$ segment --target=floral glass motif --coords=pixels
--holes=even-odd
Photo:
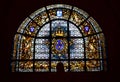
[[[91,16],[81,9],[77,8],[78,7],[73,7],[69,5],[61,4],[53,4],[55,5],[51,5],[44,7],[43,7],[34,12],[22,22],[17,31],[17,33],[14,38],[14,47],[12,56],[11,69],[12,72],[54,72],[58,71],[56,69],[57,63],[61,62],[63,63],[65,72],[70,72],[99,71],[103,71],[108,69],[106,67],[107,63],[107,59],[105,45],[105,39],[101,29],[99,25]]]
[[[40,26],[41,26],[47,22],[49,21],[48,15],[47,12],[43,11],[45,12],[42,12],[33,18],[34,21]]]
[[[21,61],[17,64],[19,64],[19,72],[33,72],[33,62],[31,61]]]
[[[85,71],[84,69],[85,65],[84,61],[70,61],[70,69],[71,67],[70,71],[72,72],[76,72]]]
[[[19,55],[19,59],[33,59],[33,43],[34,39],[28,36],[22,36],[21,41],[21,42],[18,55]]]
[[[35,72],[48,72],[49,70],[49,62],[45,61],[35,61],[35,65],[34,63],[35,68]]]
[[[91,59],[99,59],[101,55],[99,53],[99,46],[98,48],[99,44],[98,41],[98,37],[94,35],[94,36],[87,37],[85,38],[86,42],[86,58]]]
[[[101,62],[96,60],[88,60],[90,61],[86,61],[86,65],[87,71],[99,71],[101,67],[100,64],[101,66]]]
[[[70,22],[71,20],[74,24],[79,25],[85,20],[80,14],[74,11],[73,11],[70,18]]]

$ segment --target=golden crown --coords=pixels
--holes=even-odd
[[[63,36],[64,34],[64,32],[60,27],[56,30],[55,35],[58,36]]]

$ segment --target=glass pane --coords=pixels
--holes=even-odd
[[[69,33],[71,37],[81,37],[83,35],[79,32],[81,31],[74,25],[70,23],[69,24]]]
[[[78,13],[74,11],[73,11],[70,18],[70,21],[77,25],[77,26],[81,24],[80,23],[84,21],[85,19],[82,17],[83,16]]]
[[[41,13],[34,18],[32,19],[40,26],[41,26],[47,22],[49,21],[49,19],[47,14],[48,13],[44,11],[44,12]]]
[[[82,38],[78,38],[80,39],[70,39],[70,43],[69,41],[70,45],[70,58],[73,59],[83,59],[84,57],[84,43]]]
[[[60,9],[51,9],[47,12],[49,12],[49,15],[51,20],[54,19],[66,19],[67,20],[68,19],[70,14],[70,10],[66,9],[62,9],[58,8]]]
[[[99,46],[98,41],[99,43],[99,39],[95,34],[94,36],[90,36],[85,38],[86,46],[86,58],[91,59],[97,59],[101,58],[101,56],[99,52],[101,52],[99,50]]]
[[[33,72],[33,62],[31,61],[20,61],[19,64],[19,72]]]
[[[71,67],[70,71],[73,72],[77,72],[84,71],[84,65],[85,65],[84,61],[70,61],[70,69]]]
[[[24,33],[29,35],[32,36],[36,36],[36,34],[39,28],[40,28],[35,22],[31,21],[26,27],[24,31]]]
[[[89,21],[90,21],[90,22],[93,26],[96,32],[101,32],[102,31],[100,27],[96,21],[91,17],[87,20]]]
[[[36,42],[35,49],[35,59],[48,59],[49,57],[49,43],[48,39],[36,39],[35,44]]]
[[[68,43],[66,39],[64,38],[60,39],[53,39],[52,42],[52,47],[51,45],[52,49],[51,47],[52,51],[51,58],[54,59],[68,59],[68,52],[67,54],[68,47]]]
[[[51,64],[51,72],[56,72],[57,70],[56,69],[57,63],[62,62],[64,66],[64,71],[67,72],[68,70],[68,61],[52,61]]]
[[[40,30],[37,35],[37,37],[48,37],[50,34],[50,24],[49,23],[45,25],[40,29]]]
[[[18,54],[20,57],[20,59],[33,59],[33,48],[34,42],[34,38],[33,38],[26,36],[22,36],[21,40],[20,47]]]
[[[81,29],[81,30],[84,36],[88,36],[86,35],[97,33],[94,31],[94,27],[87,21],[85,21],[82,25],[81,24],[79,28]]]
[[[15,68],[16,66],[15,71],[18,72],[19,72],[19,62],[17,60],[15,63]]]
[[[82,15],[80,16],[84,16],[82,17],[87,18],[89,16],[88,13],[87,13],[81,9],[80,9],[76,7],[74,7],[73,10],[74,10],[80,14]]]
[[[60,37],[58,36],[62,37],[66,37],[67,35],[67,21],[63,21],[57,20],[56,21],[52,21],[52,37],[58,37],[56,36]]]
[[[16,34],[14,38],[14,47],[12,59],[19,59],[19,50],[20,46],[21,36],[20,34]]]
[[[104,35],[105,34],[102,33],[98,34],[99,40],[99,50],[100,54],[104,55],[103,56],[103,60],[104,59],[108,58],[106,57],[106,53],[105,46],[106,48],[105,44],[105,40]]]
[[[34,63],[35,68],[35,72],[48,72],[49,70],[49,62],[47,61],[35,61],[35,65]]]
[[[100,65],[101,65],[100,61],[94,60],[88,60],[87,62],[86,60],[86,65],[87,71],[100,71],[100,67],[101,69]]]

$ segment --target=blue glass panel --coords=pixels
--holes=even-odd
[[[87,33],[89,31],[89,27],[88,26],[84,26],[86,27],[84,28]]]
[[[30,27],[30,32],[34,32],[34,27],[32,27],[34,26]]]
[[[63,44],[62,40],[57,40],[56,49],[58,50],[62,50],[64,47],[64,42]]]
[[[57,16],[60,17],[62,16],[62,11],[60,10],[57,11]]]

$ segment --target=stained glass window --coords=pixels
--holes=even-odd
[[[56,72],[56,66],[58,62],[62,62],[63,63],[65,72],[76,72],[97,71],[105,71],[106,67],[107,57],[106,58],[105,40],[104,35],[99,25],[91,16],[81,9],[78,8],[73,6],[62,4],[53,4],[55,5],[50,5],[39,9],[27,17],[22,23],[19,27],[16,34],[14,38],[14,47],[12,56],[11,69],[12,72]]]

